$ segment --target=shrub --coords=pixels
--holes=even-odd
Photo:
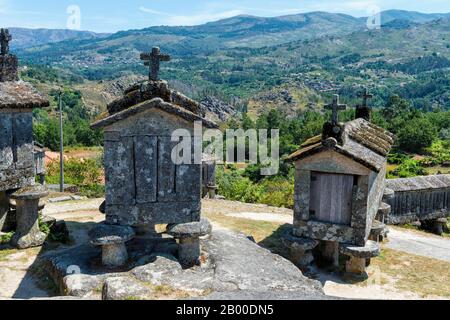
[[[273,179],[267,178],[261,183],[263,190],[263,194],[261,199],[261,203],[266,204],[271,206],[280,207],[293,208],[294,204],[294,181],[280,178]]]
[[[294,186],[293,177],[288,179],[283,177],[270,178],[266,178],[257,183],[252,182],[248,177],[242,175],[245,173],[237,170],[233,167],[225,169],[219,167],[217,170],[217,181],[219,188],[219,194],[230,200],[246,202],[247,203],[262,203],[272,206],[293,208],[294,190]]]
[[[446,141],[438,140],[436,140],[430,147],[426,149],[426,152],[430,154],[431,156],[432,157],[426,159],[429,165],[440,165],[444,163],[445,162],[450,161],[450,142]]]
[[[403,162],[394,170],[390,172],[389,171],[388,177],[391,178],[395,177],[406,178],[418,176],[427,175],[427,173],[422,166],[419,160],[409,159]]]
[[[229,170],[225,170],[222,168],[218,168],[217,173],[217,181],[219,188],[219,194],[230,200],[240,201],[244,202],[253,203],[259,202],[261,196],[262,188],[252,182],[246,177],[241,176],[237,170],[233,169]]]
[[[83,160],[75,159],[69,159],[64,162],[64,177],[65,183],[78,186],[81,194],[88,197],[100,197],[104,195],[105,188],[102,182],[103,171],[100,158],[98,159],[87,159]],[[50,184],[55,184],[59,183],[60,176],[59,169],[59,161],[54,161],[47,166],[47,171],[46,182]]]

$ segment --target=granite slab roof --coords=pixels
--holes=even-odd
[[[49,102],[47,99],[34,89],[32,85],[26,82],[22,81],[9,81],[5,82],[0,82],[0,109],[24,109],[41,108],[49,106]]]
[[[394,142],[394,136],[387,131],[363,119],[357,119],[344,124],[343,144],[337,144],[331,149],[348,157],[362,164],[372,170],[379,172],[383,167],[387,156]],[[324,146],[322,142],[322,136],[318,135],[309,139],[302,144],[300,149],[290,155],[287,159],[289,161],[295,161],[329,149],[331,147]]]

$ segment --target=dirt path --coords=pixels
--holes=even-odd
[[[49,297],[49,292],[40,288],[30,269],[35,263],[38,257],[43,254],[42,248],[32,248],[20,251],[13,249],[0,250],[0,300],[14,298],[19,299],[42,298]],[[86,224],[102,221],[105,217],[98,210],[99,205],[102,203],[103,199],[90,199],[92,200],[74,201],[55,203],[48,203],[45,208],[43,214],[54,217],[59,220],[65,220],[70,231],[71,236],[76,243],[81,243],[87,241],[87,231]],[[45,253],[53,252],[52,250],[45,251]],[[64,246],[57,249],[63,250]]]
[[[13,251],[8,255],[2,255],[0,251],[0,299],[7,299],[11,298],[26,299],[37,297],[48,297],[49,295],[46,291],[39,288],[35,280],[28,271],[35,261],[39,250],[33,249],[21,251]]]
[[[450,262],[450,239],[414,231],[410,231],[394,227],[390,227],[389,240],[385,245],[385,247],[399,251],[422,256]]]
[[[99,207],[104,200],[105,199],[87,199],[89,200],[68,201],[64,202],[52,203],[47,203],[43,211],[43,214],[46,215],[58,217],[60,219],[64,219],[64,213],[69,213],[67,216],[73,216],[73,214],[69,214],[72,212],[81,211],[90,211],[90,210],[98,212]]]

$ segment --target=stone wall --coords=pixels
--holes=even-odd
[[[32,118],[31,110],[22,110],[22,111],[2,109],[0,112],[0,191],[4,191],[8,190],[17,189],[34,183],[34,147],[33,143]]]
[[[365,241],[367,241],[374,221],[381,203],[386,185],[385,181],[386,171],[386,166],[384,166],[384,169],[377,174],[373,173],[371,177],[370,189],[369,194],[367,208],[367,217],[365,229],[366,238]]]

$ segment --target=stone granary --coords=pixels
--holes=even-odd
[[[20,80],[18,73],[18,61],[17,57],[9,53],[9,42],[12,38],[7,29],[1,29],[0,34],[1,51],[0,60],[0,231],[11,229],[11,225],[17,228],[12,241],[12,245],[22,248],[41,245],[46,238],[38,229],[38,208],[39,198],[46,196],[47,191],[39,186],[35,186],[35,165],[32,123],[33,119],[32,110],[36,108],[49,107],[49,102],[43,97],[29,84]],[[10,205],[11,199],[15,199],[17,205],[14,217]]]
[[[285,237],[284,242],[291,248],[291,252],[297,263],[304,266],[313,260],[313,252],[323,260],[331,262],[338,266],[340,253],[349,257],[346,266],[348,272],[363,273],[367,264],[371,258],[379,254],[379,244],[369,239],[373,226],[379,227],[379,223],[375,219],[381,205],[385,188],[386,158],[394,142],[392,134],[377,126],[361,118],[343,124],[338,122],[338,110],[344,110],[345,106],[339,104],[339,97],[336,95],[332,104],[326,109],[332,109],[333,120],[324,125],[323,134],[307,140],[298,151],[289,156],[288,160],[294,162],[296,167],[294,220],[292,232]]]
[[[119,265],[124,264],[122,243],[130,239],[130,230],[126,227],[133,227],[137,233],[147,232],[154,233],[156,224],[169,224],[168,233],[179,239],[179,259],[186,267],[197,263],[199,248],[199,237],[210,231],[209,222],[200,219],[202,182],[201,163],[184,164],[176,165],[172,160],[172,152],[177,143],[171,141],[171,134],[178,129],[183,129],[194,138],[194,122],[201,122],[205,127],[216,128],[215,124],[203,118],[199,104],[178,92],[171,90],[166,82],[158,80],[159,63],[160,59],[167,61],[170,57],[160,54],[158,48],[154,48],[151,54],[142,54],[141,59],[146,61],[146,65],[151,66],[149,81],[139,83],[126,90],[123,97],[108,105],[109,116],[92,124],[92,128],[104,128],[104,155],[106,186],[106,200],[105,204],[106,224],[114,226],[118,231],[114,232],[114,243],[121,258],[114,262],[109,258],[106,264]],[[93,239],[95,244],[105,244],[104,233],[93,230],[93,235],[102,234],[101,241]],[[117,240],[123,235],[121,243]],[[112,250],[109,246],[108,253]]]
[[[450,199],[450,175],[439,175],[387,180],[387,193],[392,195],[384,201],[391,207],[391,211],[385,218],[387,224],[405,224],[420,221],[422,226],[437,234],[442,234],[449,215]]]

